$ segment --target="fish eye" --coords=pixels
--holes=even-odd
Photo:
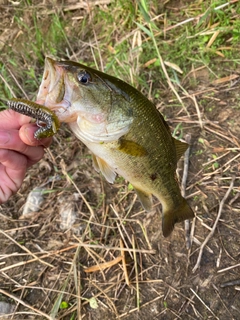
[[[91,82],[91,76],[87,73],[83,71],[81,73],[80,71],[77,75],[78,81],[82,83],[83,84],[87,84],[90,80]]]

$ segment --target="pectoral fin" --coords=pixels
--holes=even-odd
[[[115,171],[102,159],[98,157],[93,154],[93,164],[94,168],[97,172],[101,172],[105,178],[109,183],[114,183],[116,175]]]
[[[146,149],[139,144],[133,141],[122,138],[120,138],[119,141],[119,145],[118,150],[119,150],[124,153],[128,154],[132,156],[139,157],[146,155],[147,153]]]
[[[146,211],[151,211],[152,207],[152,198],[151,194],[149,194],[143,191],[138,189],[133,186],[141,203],[143,207]]]
[[[100,172],[100,170],[97,160],[97,156],[96,158],[95,154],[92,154],[93,165],[94,169],[98,172]]]

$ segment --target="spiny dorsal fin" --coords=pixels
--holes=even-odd
[[[187,149],[190,146],[186,143],[181,141],[174,138],[173,137],[173,141],[175,145],[177,157],[177,161],[178,161]]]

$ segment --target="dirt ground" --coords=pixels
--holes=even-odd
[[[85,146],[73,136],[67,125],[63,125],[41,162],[30,169],[19,192],[6,203],[0,206],[1,225],[0,234],[0,299],[13,307],[11,316],[1,315],[0,319],[90,319],[95,320],[134,319],[187,319],[240,319],[240,136],[239,115],[240,87],[239,80],[240,68],[231,69],[231,63],[219,62],[219,74],[226,74],[217,81],[211,81],[207,67],[192,71],[185,77],[183,85],[192,96],[183,98],[188,114],[183,108],[165,107],[172,103],[172,97],[166,95],[157,108],[165,115],[172,131],[177,128],[176,135],[190,135],[190,153],[185,162],[189,164],[187,172],[186,196],[197,217],[190,223],[187,242],[183,223],[177,225],[170,238],[163,238],[161,228],[161,206],[154,198],[154,211],[147,214],[142,208],[134,192],[125,180],[118,177],[115,185],[110,185],[92,167],[91,155]],[[41,196],[40,210],[27,213],[23,211],[28,196],[35,187],[39,187]],[[87,273],[85,268],[114,260],[122,254],[126,258],[126,266],[120,261],[106,269]],[[181,184],[183,174],[184,160],[180,159],[178,173]],[[198,78],[198,85],[192,91],[189,83]],[[122,245],[127,251],[121,252]]]

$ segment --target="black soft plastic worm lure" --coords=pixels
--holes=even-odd
[[[52,136],[57,133],[58,130],[60,126],[60,123],[58,118],[55,113],[46,107],[25,99],[22,99],[14,98],[6,102],[8,106],[8,107],[13,110],[21,114],[26,115],[33,118],[37,120],[37,124],[39,128],[34,134],[34,138],[39,139],[44,138]],[[46,123],[43,125],[40,122]]]

